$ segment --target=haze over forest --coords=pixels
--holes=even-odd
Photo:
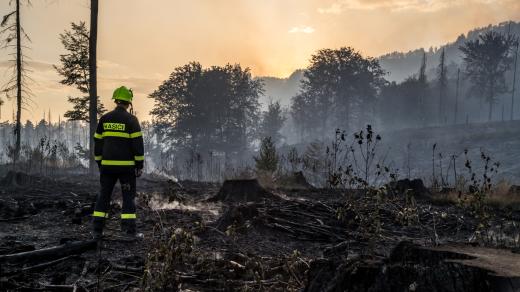
[[[219,22],[229,4],[186,5],[209,18],[188,30],[170,23],[183,24],[189,19],[160,18],[153,35],[142,30],[150,24],[142,21],[139,27],[127,19],[142,12],[134,10],[143,2],[128,2],[129,17],[107,17],[117,6],[111,1],[101,6],[99,26],[99,55],[91,53],[89,26],[73,2],[55,6],[36,7],[21,5],[21,15],[56,9],[66,14],[43,30],[29,17],[23,30],[28,34],[22,45],[24,70],[21,83],[16,83],[8,70],[3,82],[8,96],[14,96],[15,89],[21,88],[23,92],[6,101],[2,108],[4,122],[0,125],[3,153],[0,160],[8,161],[20,154],[28,161],[45,146],[51,155],[60,149],[62,156],[74,160],[64,164],[82,164],[88,156],[90,138],[96,123],[86,124],[113,107],[110,97],[114,88],[125,84],[135,92],[133,111],[143,124],[148,171],[159,170],[177,176],[213,180],[223,179],[224,173],[209,177],[184,169],[181,165],[213,162],[219,156],[219,167],[236,170],[249,167],[254,155],[267,143],[280,148],[282,155],[289,156],[297,152],[320,162],[334,137],[370,128],[387,135],[386,148],[402,150],[412,144],[422,145],[413,151],[392,153],[392,163],[401,166],[412,153],[418,157],[414,166],[407,165],[409,177],[416,170],[421,177],[428,176],[422,163],[428,155],[427,149],[436,143],[455,154],[463,150],[451,137],[461,138],[460,131],[477,135],[460,142],[477,141],[481,123],[487,125],[490,134],[510,122],[512,132],[520,114],[517,90],[520,86],[518,68],[520,25],[517,21],[518,3],[499,0],[493,4],[498,12],[478,18],[478,24],[488,19],[504,21],[478,28],[468,27],[478,14],[465,15],[458,2],[446,1],[418,4],[413,1],[374,1],[372,5],[342,1],[326,4],[307,0],[301,3],[313,3],[305,13],[296,13],[292,22],[284,22],[282,15],[274,15],[279,24]],[[375,32],[369,26],[361,34],[338,16],[348,16],[352,9],[371,19],[382,11],[391,19],[397,16],[414,18],[413,24],[421,24],[418,16],[438,17],[439,26],[431,19],[424,19],[424,31],[404,27],[405,22],[382,23],[374,21],[382,30]],[[477,0],[468,0],[467,11],[489,5]],[[42,35],[37,34],[29,41],[31,30],[48,35],[54,30],[56,34],[42,42]],[[231,13],[243,19],[251,10],[234,9]],[[519,165],[511,162],[507,175],[516,176]],[[460,18],[440,16],[451,9],[458,11]],[[264,4],[271,8],[280,5],[287,10],[289,1]],[[12,110],[14,100],[22,102],[19,115]],[[333,34],[338,29],[332,23],[345,28],[344,34]],[[237,37],[244,29],[255,37]],[[100,69],[96,79],[89,77],[94,68]],[[211,23],[232,31],[215,31]],[[3,25],[9,24],[14,14],[7,14]],[[15,34],[11,32],[4,41],[10,44]],[[2,53],[7,56],[14,46],[8,45]],[[90,55],[96,56],[97,66],[91,66]],[[445,20],[461,25],[446,27]],[[179,8],[164,2],[162,8]],[[6,66],[14,64],[6,59],[0,65]],[[253,15],[269,15],[271,9]],[[18,123],[11,122],[13,116],[21,117]],[[325,184],[322,177],[312,183]],[[517,155],[501,150],[500,155]],[[208,7],[218,7],[218,11],[208,11]],[[263,45],[258,44],[258,40],[271,41]],[[399,31],[387,32],[388,26]],[[136,40],[130,32],[142,37]],[[482,147],[483,142],[469,146]],[[310,25],[292,25],[304,22]]]
[[[205,66],[239,63],[244,67],[251,68],[253,76],[289,77],[296,69],[303,69],[308,65],[311,55],[320,49],[351,46],[366,56],[377,57],[395,51],[404,53],[422,48],[437,47],[456,40],[458,35],[465,34],[472,29],[511,20],[519,20],[520,14],[519,2],[511,0],[483,1],[479,0],[457,1],[346,1],[342,0],[264,1],[260,4],[247,1],[232,1],[216,4],[206,0],[181,3],[160,0],[152,7],[136,0],[127,1],[116,0],[104,3],[100,10],[99,73],[100,95],[105,104],[109,103],[111,91],[120,84],[131,86],[137,94],[136,105],[138,116],[143,120],[149,120],[152,103],[147,97],[175,68],[191,61],[199,61]],[[58,35],[70,27],[71,22],[88,21],[88,1],[81,0],[66,1],[36,1],[29,7],[22,7],[22,22],[30,37],[29,66],[32,70],[34,102],[24,113],[23,120],[39,121],[51,107],[53,120],[57,120],[70,106],[63,101],[69,96],[78,95],[76,89],[59,84],[59,78],[52,66],[58,64],[59,57],[64,51]],[[381,61],[381,66],[392,74],[385,77],[391,81],[405,78],[417,71],[420,58],[417,53],[414,59]],[[291,95],[297,91],[297,77],[279,83],[266,81],[266,97],[283,100],[282,104],[288,104]],[[5,82],[8,56],[6,51],[0,51],[0,81]],[[12,101],[6,101],[2,108],[3,114],[0,120],[12,119]],[[0,10],[9,11],[8,0],[0,4]],[[429,54],[428,67],[436,61]],[[450,61],[453,56],[450,51],[447,56]],[[141,20],[137,26],[136,18]]]
[[[382,55],[378,57],[382,68],[389,74],[384,77],[389,81],[393,81],[400,82],[409,77],[418,73],[423,52],[426,52],[427,60],[427,74],[429,78],[434,78],[438,60],[443,48],[445,50],[447,63],[450,67],[454,68],[461,65],[462,61],[462,55],[458,48],[467,40],[471,40],[476,39],[479,35],[491,30],[520,35],[520,23],[515,23],[506,22],[499,24],[491,24],[487,26],[473,29],[467,32],[461,32],[460,36],[446,44],[436,47],[419,48],[406,52],[393,52]],[[303,76],[303,70],[296,70],[288,78],[264,77],[260,77],[265,83],[266,97],[271,97],[276,100],[280,100],[282,104],[288,105],[291,97],[297,94],[299,89],[301,80]],[[456,70],[452,70],[450,74],[456,74]]]

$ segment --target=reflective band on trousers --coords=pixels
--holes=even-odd
[[[127,160],[129,161],[123,160],[102,160],[101,163],[101,165],[122,166],[133,166],[135,165],[135,161],[131,160],[133,161]]]
[[[144,156],[134,156],[135,161],[144,161]]]
[[[93,214],[94,217],[97,217],[108,218],[108,214],[104,212],[98,211],[94,211]]]
[[[136,214],[134,213],[132,214],[121,214],[121,219],[136,219]]]
[[[95,156],[95,160],[97,161],[102,160],[102,156]]]

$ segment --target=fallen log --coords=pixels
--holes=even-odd
[[[336,234],[337,230],[334,230],[333,227],[327,226],[318,226],[311,224],[307,223],[303,224],[289,221],[279,218],[271,217],[267,219],[274,223],[279,227],[279,225],[290,225],[290,230],[304,234],[316,236],[316,237],[333,238],[341,241],[346,239],[342,235]]]
[[[110,264],[114,270],[122,271],[139,273],[143,273],[144,269],[144,266],[139,267],[135,267],[127,265],[122,265],[114,263],[110,263]]]
[[[47,268],[48,267],[58,264],[69,259],[77,257],[77,255],[71,255],[59,259],[43,263],[28,267],[25,267],[19,270],[11,271],[4,273],[4,276],[18,274],[24,272],[32,272]]]
[[[51,284],[39,283],[39,285],[48,291],[74,291],[75,287],[74,285],[55,285]]]
[[[97,240],[88,240],[85,241],[68,242],[62,245],[31,251],[24,252],[13,254],[4,255],[0,256],[0,263],[13,263],[33,261],[38,261],[51,259],[62,258],[72,255],[79,254],[89,250],[95,249],[97,245]]]
[[[32,216],[21,216],[23,217],[18,217],[4,218],[0,218],[0,222],[10,222],[14,221],[23,220],[30,218]]]

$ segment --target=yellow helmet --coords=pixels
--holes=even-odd
[[[124,86],[121,86],[114,91],[112,99],[117,100],[125,101],[126,102],[131,103],[133,98],[133,94],[132,90]]]

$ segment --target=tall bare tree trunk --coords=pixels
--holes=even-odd
[[[16,64],[16,75],[17,97],[16,101],[17,105],[16,120],[15,131],[16,137],[14,159],[14,165],[16,168],[16,164],[19,158],[21,146],[21,118],[22,96],[22,63],[21,40],[21,33],[20,10],[20,0],[16,0]]]
[[[494,92],[495,85],[496,83],[494,78],[491,78],[490,83],[490,90],[488,99],[489,103],[489,109],[488,118],[488,122],[490,122],[492,121],[493,111],[493,107],[495,100],[494,101],[495,95],[495,90]]]
[[[518,52],[519,45],[517,41],[515,55],[514,67],[514,71],[512,89],[511,103],[510,116],[510,120],[513,120],[514,118],[514,114],[513,116],[514,110],[514,102],[516,83],[517,66]]]
[[[457,71],[456,91],[455,100],[454,118],[454,124],[457,124],[458,105],[459,90],[460,74],[460,67]]]
[[[93,138],[97,124],[97,69],[96,65],[97,55],[97,33],[98,11],[98,0],[91,0],[90,27],[89,50],[89,95],[90,99],[89,106],[89,123],[90,129],[89,134],[89,169],[91,174],[93,174],[95,169],[94,152],[94,142]]]
[[[441,124],[445,123],[446,121],[444,110],[444,96],[446,89],[446,77],[445,56],[445,50],[443,49],[440,57],[439,70],[439,97],[438,118],[438,123]]]

